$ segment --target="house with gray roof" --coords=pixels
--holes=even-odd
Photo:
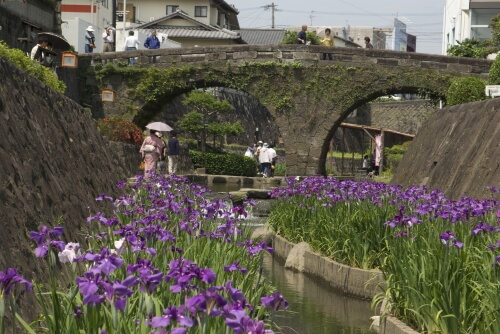
[[[245,29],[234,30],[241,35],[241,37],[247,44],[254,45],[276,45],[280,43],[284,39],[286,30],[282,29],[259,29],[243,28]]]

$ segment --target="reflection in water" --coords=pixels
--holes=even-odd
[[[274,331],[286,334],[335,334],[339,333],[360,334],[370,333],[370,318],[373,314],[370,308],[370,302],[346,296],[329,289],[305,275],[289,270],[285,270],[282,264],[267,254],[264,259],[264,275],[282,294],[290,304],[288,311],[279,311],[274,319],[280,329]]]

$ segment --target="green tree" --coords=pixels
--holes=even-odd
[[[447,103],[449,106],[478,101],[486,99],[485,90],[485,82],[479,78],[473,77],[462,77],[453,80],[449,88],[446,96],[447,100]]]
[[[239,127],[233,123],[220,123],[218,115],[230,112],[232,108],[231,104],[226,100],[219,100],[211,94],[199,90],[195,90],[186,95],[183,104],[193,109],[179,120],[179,125],[182,130],[191,133],[196,139],[201,139],[202,151],[206,152],[206,137],[207,133],[211,134],[216,138],[222,138],[226,135],[234,134],[234,129]]]
[[[298,31],[291,30],[287,30],[285,33],[285,37],[283,39],[280,43],[281,44],[296,44]],[[310,41],[312,45],[320,45],[320,38],[317,36],[315,31],[307,31],[306,33],[307,41]]]
[[[472,38],[473,39],[466,39],[461,42],[456,42],[459,44],[451,46],[447,51],[448,56],[454,56],[476,58],[485,58],[490,52],[491,48],[490,46],[491,42],[486,40],[480,40]]]
[[[496,57],[493,63],[490,68],[490,70],[488,76],[488,81],[490,85],[500,85],[500,57]]]
[[[490,22],[489,26],[492,30],[492,40],[491,40],[493,45],[499,47],[500,45],[500,14],[498,14],[494,16]]]
[[[223,141],[227,135],[236,136],[244,132],[243,128],[240,121],[230,123],[232,122],[217,123],[219,122],[209,124],[207,128],[208,133],[213,136],[213,143],[215,147],[216,141],[218,138],[221,148],[223,145]]]

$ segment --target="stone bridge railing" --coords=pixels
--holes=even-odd
[[[326,66],[334,64],[340,64],[348,66],[364,66],[373,65],[387,67],[413,67],[448,72],[477,75],[486,77],[492,62],[491,60],[477,59],[385,50],[355,48],[289,45],[237,45],[233,46],[198,47],[149,50],[126,51],[103,53],[79,54],[79,68],[89,67],[93,59],[93,64],[106,63],[127,63],[130,57],[136,58],[136,64],[142,66],[152,66],[163,67],[193,65],[195,63],[212,63],[229,62],[234,65],[250,62],[266,62],[273,61],[283,63],[299,62],[306,66],[318,65]],[[332,53],[333,60],[320,60],[320,55],[325,52]],[[152,57],[156,58],[153,64]]]

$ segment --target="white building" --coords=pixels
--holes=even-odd
[[[87,26],[93,26],[97,47],[93,52],[102,52],[103,46],[101,36],[104,28],[112,23],[112,0],[102,0],[98,1],[88,0],[62,0],[61,13],[62,23],[61,27],[62,33],[69,43],[74,47],[77,52],[83,53],[85,48],[85,34]]]
[[[156,0],[62,0],[62,33],[77,52],[84,52],[85,37],[85,29],[92,24],[96,41],[96,48],[93,52],[102,52],[103,48],[102,34],[105,27],[112,24],[113,12],[112,3],[116,1],[116,22],[115,43],[116,51],[121,51],[129,30],[134,30],[140,42],[139,49],[144,49],[143,44],[148,34],[150,29],[157,29],[162,38],[161,48],[200,45],[222,45],[243,43],[239,35],[231,30],[239,30],[238,10],[223,0],[181,0],[174,1]]]
[[[446,4],[444,9],[443,22],[443,43],[442,54],[447,54],[448,48],[464,40],[473,38],[482,40],[492,38],[491,30],[488,26],[493,16],[500,14],[500,1],[488,0],[446,0]]]

